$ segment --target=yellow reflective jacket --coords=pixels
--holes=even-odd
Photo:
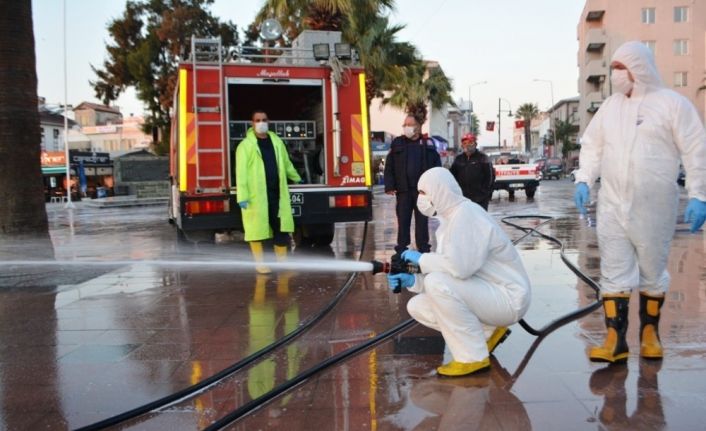
[[[236,152],[236,190],[238,202],[248,201],[248,207],[242,210],[242,218],[245,235],[245,241],[257,241],[272,238],[272,232],[269,225],[266,180],[264,164],[254,131],[251,127],[247,132],[246,137],[238,146]],[[290,160],[285,144],[276,134],[270,131],[269,136],[272,142],[276,158],[279,181],[279,215],[282,232],[294,232],[294,226],[287,180],[298,182],[302,180]]]

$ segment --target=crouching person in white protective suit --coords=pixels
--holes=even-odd
[[[623,362],[628,358],[628,345],[625,338],[628,324],[628,305],[631,291],[638,288],[640,295],[640,357],[659,360],[663,355],[658,330],[661,309],[670,280],[666,267],[677,216],[679,193],[676,181],[681,158],[686,172],[686,188],[690,197],[685,214],[685,222],[691,222],[691,231],[696,232],[706,220],[706,132],[695,108],[686,98],[663,86],[657,71],[651,51],[642,42],[629,42],[619,47],[613,56],[611,66],[611,78],[614,94],[605,100],[587,128],[581,140],[580,169],[575,175],[576,189],[575,198],[577,206],[583,213],[589,200],[589,190],[600,176],[601,180],[597,211],[597,233],[601,262],[601,290],[607,333],[604,345],[590,349],[589,357],[592,361]]]
[[[402,274],[388,275],[391,288],[399,285],[417,293],[407,304],[408,311],[415,320],[428,327],[440,331],[452,356],[452,361],[437,368],[438,374],[446,376],[462,376],[490,368],[489,353],[509,334],[506,327],[519,321],[527,311],[530,301],[530,282],[518,252],[502,229],[482,207],[465,198],[457,182],[447,169],[437,167],[427,171],[419,178],[417,207],[422,214],[439,219],[440,224],[436,232],[436,251],[422,254],[413,250],[404,251],[402,258],[419,266],[421,274]]]

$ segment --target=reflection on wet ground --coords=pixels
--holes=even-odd
[[[20,284],[0,285],[0,429],[66,429],[86,425],[176,391],[208,377],[294,329],[331,299],[349,275],[343,272],[315,273],[288,271],[260,277],[249,271],[199,270],[136,264],[118,268],[81,268],[28,277]],[[496,351],[490,372],[460,379],[438,379],[433,370],[442,360],[445,348],[439,334],[419,326],[316,377],[230,426],[234,429],[367,429],[403,430],[509,429],[702,429],[706,414],[702,407],[706,400],[706,270],[704,234],[689,235],[678,229],[669,260],[673,283],[663,310],[661,333],[666,355],[662,362],[639,360],[637,301],[631,304],[628,340],[632,353],[626,366],[607,367],[587,361],[586,348],[599,343],[605,333],[600,311],[552,332],[528,355],[535,338],[515,324],[512,334]],[[297,341],[228,379],[212,390],[125,425],[123,429],[202,429],[237,407],[326,358],[375,335],[408,317],[405,305],[411,294],[390,295],[383,275],[360,274],[347,297],[335,311]],[[179,247],[160,207],[102,211],[80,208],[71,213],[53,206],[49,215],[57,258],[82,260],[251,259],[241,243]],[[599,261],[594,227],[578,219],[571,203],[572,185],[565,181],[545,181],[533,202],[520,195],[514,202],[497,194],[489,209],[496,218],[518,214],[547,214],[559,218],[542,230],[564,241],[569,258],[591,277],[597,280]],[[595,300],[595,294],[562,264],[556,246],[539,238],[528,238],[518,245],[534,285],[532,306],[524,319],[537,328],[564,314]],[[393,198],[376,194],[374,221],[369,224],[364,260],[386,260],[393,252],[396,231]],[[307,250],[308,256],[355,259],[361,251],[362,224],[339,225],[331,249]],[[519,238],[523,234],[507,226],[510,237]]]

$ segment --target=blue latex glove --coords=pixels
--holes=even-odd
[[[586,206],[590,201],[590,193],[588,185],[584,182],[579,182],[576,186],[574,198],[575,199],[575,203],[581,214],[586,214],[587,212]]]
[[[413,264],[417,265],[419,264],[419,260],[422,254],[420,252],[413,250],[406,250],[401,254],[401,258]]]
[[[243,201],[238,203],[241,209],[246,209],[248,206],[248,201]]]
[[[699,230],[706,220],[706,202],[700,200],[696,198],[691,198],[688,203],[685,213],[684,220],[685,223],[692,222],[690,232],[694,233]]]
[[[387,276],[390,290],[393,290],[399,286],[406,288],[412,287],[415,283],[415,276],[411,274],[405,273],[399,273],[394,275],[388,274]]]

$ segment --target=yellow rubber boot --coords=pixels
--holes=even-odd
[[[275,255],[277,262],[283,262],[287,260],[287,246],[281,246],[275,245],[274,247]]]
[[[658,328],[660,317],[660,310],[664,302],[664,294],[657,296],[651,296],[644,293],[640,293],[640,339],[641,343],[640,356],[647,359],[660,359],[664,356],[659,336]]]
[[[628,325],[628,316],[629,294],[607,294],[602,298],[605,315],[605,321],[607,329],[606,337],[603,345],[591,348],[589,355],[589,360],[597,362],[608,362],[613,363],[626,361],[629,354],[628,346],[625,338]]]
[[[467,363],[452,361],[437,368],[437,373],[442,376],[453,377],[464,376],[486,370],[490,368],[490,359],[487,357],[480,361]]]
[[[250,246],[253,257],[256,264],[255,268],[258,273],[263,274],[268,274],[272,272],[268,267],[263,264],[264,260],[264,253],[263,246],[261,241],[251,241]]]
[[[495,329],[487,341],[487,346],[489,354],[493,352],[497,346],[505,340],[509,336],[511,332],[509,328],[505,327],[496,327]]]
[[[261,305],[265,304],[266,300],[266,284],[269,277],[264,274],[256,274],[256,281],[253,299],[253,305],[261,306]]]

